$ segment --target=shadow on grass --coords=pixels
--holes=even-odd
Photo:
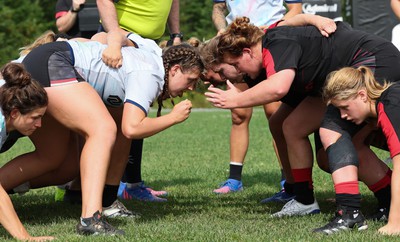
[[[127,208],[142,214],[141,218],[134,219],[134,223],[146,223],[168,217],[176,217],[199,216],[206,214],[215,214],[215,216],[228,219],[235,219],[236,215],[242,213],[253,214],[256,216],[267,216],[280,210],[284,204],[277,203],[261,204],[260,201],[265,198],[271,196],[278,191],[278,183],[280,176],[276,172],[271,171],[259,172],[244,175],[245,189],[241,192],[219,195],[212,193],[212,182],[205,179],[187,178],[163,180],[156,180],[152,181],[152,185],[159,187],[170,187],[170,192],[167,203],[155,203],[136,201],[123,201]],[[55,202],[51,188],[47,188],[41,192],[30,192],[24,196],[12,195],[12,199],[17,212],[24,223],[34,225],[38,224],[42,225],[55,223],[62,223],[66,220],[74,220],[77,222],[81,213],[81,206],[60,202]],[[335,199],[335,195],[333,191],[320,191],[316,190],[315,193],[321,209],[322,213],[334,216],[336,210]],[[377,203],[372,193],[366,192],[362,197],[362,212],[366,215],[376,211]],[[130,219],[108,219],[115,226],[123,226],[132,222]]]
[[[63,224],[67,220],[74,220],[72,230],[75,230],[75,226],[78,222],[81,215],[81,205],[75,204],[71,204],[67,202],[54,202],[54,196],[50,195],[33,194],[31,192],[23,196],[16,195],[12,195],[12,199],[16,210],[21,220],[24,224],[35,225],[50,225],[54,223],[59,223]],[[127,219],[106,219],[109,221],[115,226],[122,226],[132,222]]]
[[[49,224],[55,221],[59,221],[67,219],[74,219],[78,220],[81,214],[81,206],[58,202],[54,202],[54,197],[50,195],[35,194],[30,192],[22,196],[15,194],[11,196],[14,206],[20,218],[25,222],[32,224]]]

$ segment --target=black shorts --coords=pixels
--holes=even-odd
[[[307,95],[299,94],[294,91],[289,91],[280,101],[288,105],[293,108],[297,107],[304,99]],[[251,88],[253,87],[262,81],[265,81],[263,80],[267,79],[266,74],[266,70],[264,69],[263,68],[259,76],[255,79],[254,80],[247,77],[244,78],[245,83]]]
[[[79,82],[85,80],[77,72],[74,67],[74,56],[70,46],[67,42],[62,41],[58,42],[53,42],[42,45],[34,49],[24,58],[23,63],[27,71],[31,74],[33,78],[39,82],[45,87],[55,86],[60,85]]]
[[[19,132],[20,131],[14,130],[10,132],[0,150],[0,153],[2,153],[8,150],[16,143],[19,138],[20,138],[25,136]]]
[[[380,129],[372,131],[366,139],[365,142],[366,145],[370,145],[383,150],[389,151],[389,148],[387,143],[387,139],[382,130],[383,129]]]
[[[290,92],[281,99],[281,102],[286,104],[293,108],[295,108],[309,95],[303,94],[299,94],[294,92],[292,93],[289,91]]]

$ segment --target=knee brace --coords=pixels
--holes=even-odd
[[[328,156],[329,164],[329,168],[331,173],[341,168],[349,165],[353,165],[358,167],[359,163],[357,153],[353,144],[350,137],[347,135],[343,135],[342,133],[342,136],[333,144],[328,147],[326,151]]]

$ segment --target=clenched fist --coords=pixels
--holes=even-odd
[[[171,112],[171,116],[172,114],[174,118],[176,123],[179,123],[185,121],[189,116],[192,108],[192,104],[191,101],[186,99],[186,100],[183,101],[174,106],[173,110]]]

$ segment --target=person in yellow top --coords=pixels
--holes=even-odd
[[[167,20],[169,15],[173,0],[154,1],[148,1],[143,5],[143,1],[121,0],[115,3],[115,8],[117,13],[119,26],[129,32],[133,32],[138,34],[145,38],[148,38],[156,40],[160,38],[164,34]],[[102,23],[108,24],[107,19]]]
[[[97,0],[98,7],[103,28],[107,32],[114,29],[120,29],[128,32],[132,32],[149,39],[157,40],[163,36],[167,24],[171,35],[171,39],[175,44],[179,44],[181,41],[183,36],[180,31],[179,16],[179,0],[150,0],[143,4],[143,1],[135,0],[121,0],[117,1],[107,0]]]

